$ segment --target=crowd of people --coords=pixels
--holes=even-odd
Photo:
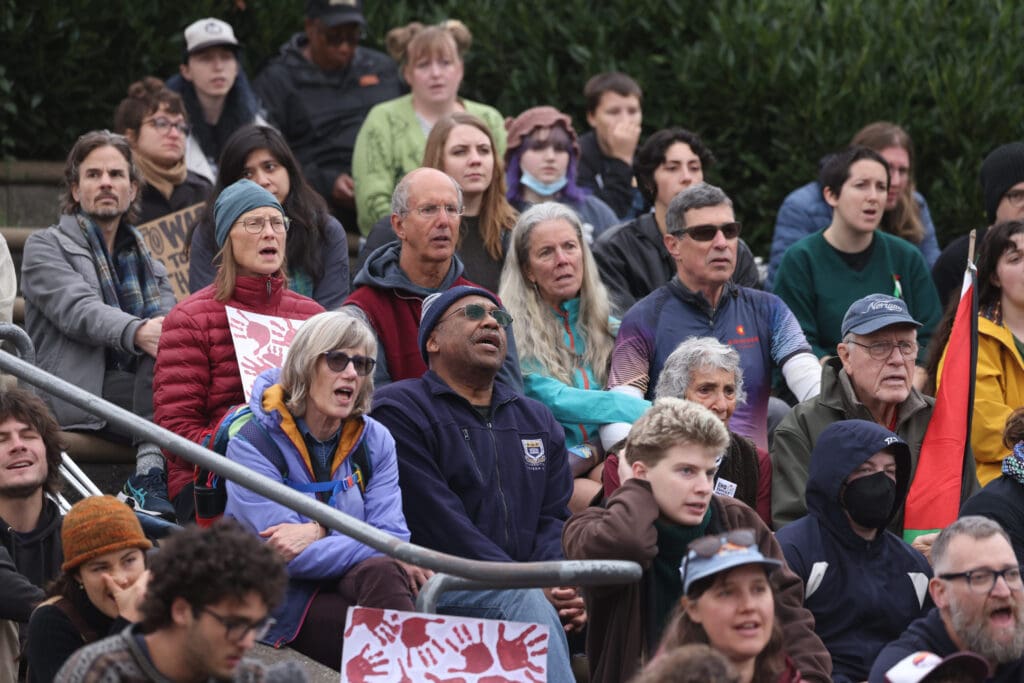
[[[227,22],[207,17],[186,26],[179,74],[133,82],[107,130],[85,132],[68,152],[59,221],[28,238],[20,272],[0,249],[0,318],[10,319],[9,282],[20,282],[39,367],[197,444],[214,448],[224,433],[223,456],[406,542],[480,561],[633,560],[644,570],[635,584],[448,591],[438,599],[440,613],[537,623],[548,627],[547,680],[740,682],[1024,681],[1024,495],[1024,143],[1003,143],[978,163],[988,219],[978,239],[978,351],[970,441],[950,457],[923,446],[935,416],[956,305],[955,282],[968,263],[966,240],[954,240],[941,253],[926,200],[915,188],[914,144],[899,124],[871,122],[820,163],[819,178],[787,195],[779,209],[766,280],[761,275],[728,192],[704,180],[716,158],[697,133],[672,125],[641,139],[643,89],[625,73],[595,74],[584,89],[589,130],[579,135],[570,115],[546,103],[511,116],[459,96],[472,32],[459,20],[396,27],[387,36],[388,55],[359,45],[366,23],[358,2],[306,1],[306,22],[250,84],[237,56],[243,44]],[[192,463],[66,402],[10,387],[0,396],[0,679],[37,681],[142,680],[277,680],[243,655],[257,642],[295,650],[340,671],[346,610],[355,605],[410,611],[431,570],[394,559],[231,481],[216,491]],[[88,432],[135,448],[135,470],[117,497],[86,497],[62,517],[52,497],[59,490],[60,430]],[[139,226],[187,212],[187,292],[174,292],[167,264],[152,253]],[[910,543],[912,492],[931,486],[954,490],[953,522]],[[154,545],[139,519],[158,518],[187,527]],[[238,340],[237,315],[264,331],[257,358]]]

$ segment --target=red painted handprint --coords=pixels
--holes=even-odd
[[[374,677],[387,675],[387,659],[384,655],[383,651],[367,654],[371,646],[367,643],[357,655],[349,661],[345,668],[347,680],[353,683],[366,683],[368,677]],[[384,670],[379,669],[384,666]]]
[[[448,669],[448,673],[457,673],[461,672],[477,674],[487,671],[493,664],[494,658],[487,646],[483,641],[484,623],[479,623],[478,642],[473,642],[468,626],[464,624],[456,625],[452,632],[458,642],[453,642],[450,637],[444,640],[457,654],[462,655],[465,661],[463,669]]]
[[[428,624],[439,623],[444,623],[444,619],[429,619],[422,617],[415,616],[406,618],[401,624],[401,641],[407,650],[407,663],[411,668],[413,651],[417,655],[424,666],[435,666],[439,663],[437,656],[445,651],[444,646],[426,632]]]
[[[529,671],[525,671],[523,679],[509,679],[499,675],[495,675],[483,676],[477,679],[477,683],[544,683],[545,678],[535,677],[533,673]]]
[[[443,679],[429,672],[424,674],[425,678],[432,683],[466,683],[466,679],[462,677],[447,678]]]
[[[353,610],[351,625],[345,633],[345,638],[349,638],[357,626],[363,626],[380,641],[382,646],[395,642],[398,635],[398,628],[384,620],[385,612],[381,609],[358,607]]]
[[[543,672],[543,668],[537,666],[530,661],[531,657],[547,654],[546,644],[547,634],[541,633],[527,643],[527,639],[531,633],[539,627],[533,623],[513,639],[505,639],[506,624],[502,622],[498,627],[497,655],[503,670],[508,671],[513,671],[525,668],[538,673]],[[534,646],[539,646],[535,651],[530,651]]]

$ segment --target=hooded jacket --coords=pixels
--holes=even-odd
[[[823,365],[820,394],[797,405],[786,415],[774,432],[770,454],[773,465],[772,494],[772,517],[777,530],[807,513],[804,497],[812,446],[825,429],[834,422],[846,419],[873,420],[870,412],[858,399],[839,358],[831,358]],[[909,445],[911,457],[910,481],[913,481],[924,436],[931,418],[934,400],[911,388],[908,398],[900,405],[895,433]],[[980,489],[975,472],[973,456],[968,453],[965,457],[961,487],[961,504]],[[902,531],[902,512],[890,523],[890,530]]]
[[[858,419],[836,422],[821,434],[812,453],[806,497],[809,513],[775,534],[789,566],[805,583],[805,605],[815,616],[815,629],[832,656],[834,682],[864,681],[878,652],[901,633],[932,604],[926,587],[932,572],[926,558],[885,528],[902,506],[908,492],[910,477],[910,450],[906,443],[878,424]],[[873,540],[868,541],[854,532],[841,500],[847,478],[870,457],[882,450],[892,453],[896,461],[896,497],[890,513]]]
[[[225,308],[229,305],[242,310],[270,316],[304,320],[324,310],[317,302],[286,289],[283,276],[238,276],[233,297],[226,303],[215,300],[215,285],[206,287],[176,305],[164,321],[154,373],[154,423],[199,444],[206,431],[212,428],[230,407],[243,403],[244,395],[237,358]],[[168,492],[172,501],[193,478],[193,464],[166,450],[168,472]]]
[[[402,87],[396,63],[383,53],[363,46],[357,46],[347,68],[335,71],[325,71],[304,56],[303,51],[309,44],[305,32],[298,32],[282,45],[279,53],[256,78],[253,85],[264,105],[271,124],[278,128],[302,165],[305,178],[323,197],[330,199],[337,175],[351,172],[352,156],[358,131],[373,105],[402,95]]]
[[[346,301],[346,305],[354,305],[365,313],[378,338],[377,364],[374,374],[375,387],[381,388],[390,382],[421,377],[427,369],[417,342],[423,299],[432,294],[462,285],[480,287],[463,276],[463,263],[454,253],[447,275],[437,289],[429,289],[413,283],[400,266],[401,243],[391,243],[380,247],[369,256],[354,280],[355,289]],[[498,378],[521,392],[523,384],[511,328],[507,330],[507,349],[506,358]]]
[[[341,437],[331,465],[331,482],[345,482],[353,473],[352,454],[366,443],[372,475],[364,495],[356,485],[337,491],[328,503],[340,511],[405,541],[409,541],[409,532],[403,515],[394,440],[381,424],[369,417],[356,417],[344,421]],[[285,601],[273,614],[277,622],[263,642],[279,647],[295,639],[321,582],[339,579],[357,563],[382,553],[337,531],[331,531],[329,535],[312,543],[288,563],[289,583]],[[283,456],[288,468],[287,478],[291,484],[308,484],[316,481],[307,446],[296,421],[286,407],[284,391],[279,382],[281,370],[275,368],[264,372],[256,379],[249,404],[253,417],[266,431]],[[276,524],[309,522],[307,517],[228,480],[226,515],[238,519],[256,533]],[[230,441],[226,453],[228,458],[252,471],[278,482],[283,482],[279,470],[240,434]]]

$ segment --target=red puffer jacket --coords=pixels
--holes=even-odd
[[[214,285],[204,288],[176,305],[167,316],[163,324],[154,374],[154,423],[198,443],[204,431],[215,425],[229,408],[244,401],[242,383],[225,309],[226,305],[265,315],[304,320],[325,310],[317,302],[286,289],[281,276],[238,277],[233,297],[226,304],[214,300]],[[165,452],[168,465],[168,492],[172,501],[193,477],[193,465],[171,453]]]

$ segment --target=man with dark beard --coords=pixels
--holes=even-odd
[[[60,478],[59,469],[61,453],[58,443],[58,425],[43,402],[33,394],[21,389],[0,391],[0,680],[15,680],[17,663],[12,655],[16,655],[18,646],[18,624],[27,624],[31,611],[44,597],[42,587],[59,575],[63,556],[60,534],[61,516],[55,503],[45,495],[58,493]]]
[[[900,638],[886,646],[876,659],[869,678],[870,683],[886,682],[885,672],[903,658],[917,651],[930,651],[941,657],[966,649],[987,659],[991,668],[989,682],[1024,681],[1024,590],[1019,565],[1006,532],[994,521],[979,516],[965,516],[954,522],[940,533],[932,548],[931,555],[935,576],[929,582],[929,590],[937,608],[911,624]]]

